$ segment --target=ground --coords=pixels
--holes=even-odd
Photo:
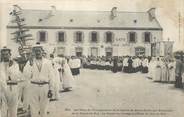
[[[49,106],[50,117],[183,117],[184,113],[183,108],[184,110],[184,91],[181,89],[176,89],[173,84],[169,84],[155,83],[150,79],[146,78],[147,74],[138,73],[132,74],[120,73],[122,72],[116,73],[112,73],[111,71],[95,70],[91,70],[81,69],[81,75],[75,78],[75,89],[70,92],[64,92],[60,93],[60,100],[56,102],[51,102]]]

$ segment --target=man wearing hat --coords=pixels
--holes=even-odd
[[[178,54],[174,57],[176,58],[176,63],[175,76],[175,80],[176,78],[175,83],[175,87],[178,88],[182,88],[183,87],[182,84],[182,70],[184,69],[182,65],[182,55]]]
[[[53,86],[54,82],[53,80],[54,74],[52,65],[51,61],[48,60],[42,56],[43,52],[42,46],[38,44],[34,46],[33,45],[32,51],[34,56],[32,64],[27,63],[24,69],[24,72],[29,76],[30,80],[30,93],[31,95],[29,96],[30,98],[31,116],[34,117],[47,117],[47,107],[49,103],[49,99],[52,98]]]
[[[6,105],[3,105],[2,109],[8,108],[7,109],[7,111],[1,114],[4,114],[1,116],[13,117],[17,117],[18,99],[19,93],[18,89],[19,75],[19,68],[15,61],[11,60],[11,50],[9,48],[5,47],[2,49],[1,50],[1,54],[0,71],[0,77],[1,95],[2,96],[1,101]]]
[[[25,75],[24,70],[23,70],[25,65],[27,61],[25,57],[21,56],[17,56],[15,60],[18,64],[19,66],[19,85],[18,83],[19,91],[19,109],[23,110],[22,111],[22,112],[26,112],[28,109],[28,80],[26,76]]]

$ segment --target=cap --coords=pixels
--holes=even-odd
[[[5,46],[1,49],[1,52],[8,51],[10,52],[12,50],[10,49]]]
[[[43,49],[43,47],[38,41],[36,44],[32,46],[32,49],[39,48]]]

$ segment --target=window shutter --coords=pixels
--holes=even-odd
[[[58,42],[58,32],[55,33],[56,37],[55,35],[56,39],[56,42]]]
[[[130,33],[128,31],[127,36],[127,43],[130,43],[130,35],[129,37]]]
[[[106,32],[104,32],[103,37],[104,37],[103,42],[106,43]]]
[[[145,43],[145,32],[143,32],[142,35],[142,42]]]
[[[64,34],[64,42],[67,42],[67,35],[65,31]]]
[[[98,31],[97,34],[97,43],[100,43],[100,35]]]
[[[88,42],[91,43],[92,43],[91,39],[92,37],[91,36],[91,32],[89,32],[89,36],[87,37],[89,37]]]
[[[115,40],[115,35],[112,31],[112,44]]]
[[[134,31],[135,39],[135,43],[137,43],[138,39],[137,33],[135,32]]]
[[[85,33],[81,32],[82,37],[81,35],[82,40],[81,38],[83,44],[85,40],[84,39],[84,34]]]
[[[73,42],[76,43],[76,32],[74,32],[73,35]]]

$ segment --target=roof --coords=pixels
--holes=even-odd
[[[48,10],[25,10],[25,8],[22,12],[21,17],[25,18],[25,22],[26,26],[37,27],[45,27],[43,26],[52,27],[91,27],[96,28],[100,27],[113,28],[151,28],[162,29],[159,23],[156,18],[152,20],[149,19],[149,15],[148,12],[129,12],[117,11],[117,16],[113,19],[109,16],[111,16],[111,12],[109,11],[58,11],[60,10],[55,11],[53,16],[46,18],[48,15],[50,11]],[[15,26],[16,26],[16,24],[11,22],[9,22],[8,27]],[[38,21],[41,19],[45,19],[46,20]]]

